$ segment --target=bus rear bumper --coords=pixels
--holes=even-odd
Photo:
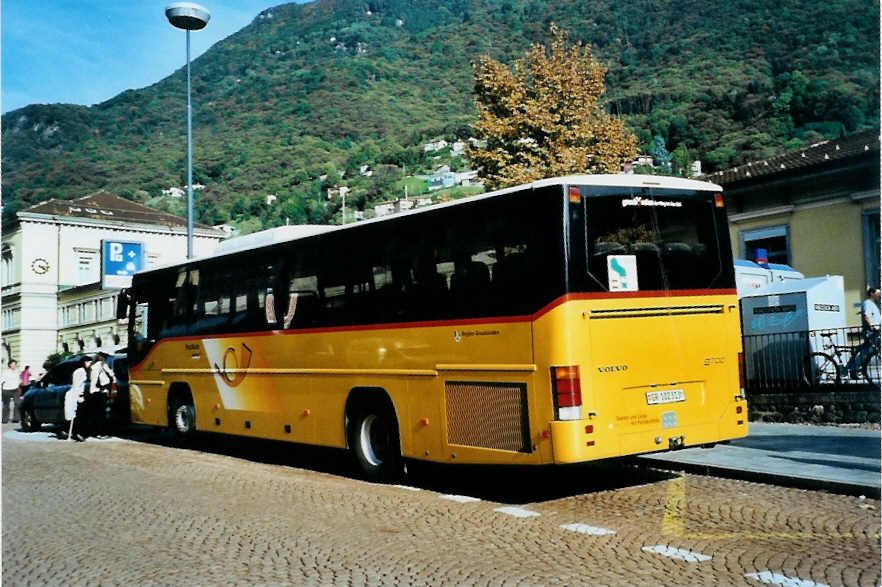
[[[586,438],[591,435],[586,433],[587,424],[583,421],[551,421],[550,426],[554,463],[573,463],[600,458],[595,449],[596,443],[594,439]]]
[[[708,445],[746,436],[747,432],[746,418],[740,421],[725,425],[721,423],[707,423],[670,429],[644,430],[637,432],[615,433],[611,430],[596,430],[592,423],[585,421],[554,421],[550,423],[553,454],[553,462],[560,464],[583,462],[598,459],[655,452]]]

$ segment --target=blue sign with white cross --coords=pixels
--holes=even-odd
[[[130,287],[132,280],[132,275],[143,268],[144,248],[142,243],[105,240],[102,243],[102,288],[117,288]]]

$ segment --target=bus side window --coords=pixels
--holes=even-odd
[[[414,268],[414,286],[413,291],[414,319],[427,320],[445,317],[447,312],[448,300],[447,278],[439,272],[434,253],[426,252],[421,257]]]
[[[291,277],[288,285],[287,296],[287,301],[282,319],[282,328],[287,329],[307,325],[310,315],[315,315],[315,305],[318,299],[316,276]]]
[[[189,299],[190,293],[186,287],[187,279],[187,271],[182,268],[175,277],[174,281],[167,290],[158,286],[157,297],[164,297],[168,304],[158,303],[159,307],[165,305],[167,309],[162,312],[162,323],[157,338],[184,335],[187,329]]]
[[[483,314],[486,306],[485,301],[489,298],[490,272],[480,253],[472,255],[460,251],[454,261],[454,271],[451,281],[451,290],[454,300],[454,304],[457,314],[464,317],[479,316]]]
[[[220,301],[221,290],[224,286],[224,276],[219,267],[206,270],[198,288],[191,332],[195,334],[208,334],[222,331],[227,319],[221,312]]]
[[[514,313],[519,313],[522,309],[522,300],[526,297],[525,292],[530,286],[530,276],[528,260],[526,252],[526,245],[515,247],[501,247],[501,255],[497,252],[499,259],[493,267],[493,289],[496,295],[503,299],[509,299],[515,307]]]
[[[275,303],[277,307],[276,312],[284,328],[302,328],[320,325],[324,314],[323,299],[320,295],[318,267],[327,272],[326,266],[322,266],[318,254],[313,251],[299,251],[296,256],[296,261],[290,259],[287,281],[283,287],[286,291],[277,292]],[[330,288],[332,295],[338,293],[338,288]]]

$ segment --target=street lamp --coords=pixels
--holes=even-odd
[[[207,9],[197,4],[188,2],[178,2],[168,6],[165,11],[166,16],[171,24],[177,28],[186,30],[187,88],[187,259],[193,258],[193,200],[192,177],[192,117],[190,71],[190,31],[204,29],[210,18],[210,14]]]

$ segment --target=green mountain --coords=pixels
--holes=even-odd
[[[531,42],[546,42],[552,21],[570,32],[572,39],[587,42],[608,66],[606,100],[611,111],[624,117],[647,151],[659,135],[676,160],[702,159],[706,172],[879,124],[879,3],[854,0],[738,0],[725,2],[690,0],[321,0],[308,4],[279,6],[260,13],[249,26],[220,42],[193,63],[194,137],[194,183],[204,184],[195,197],[199,222],[235,221],[247,231],[286,222],[339,222],[339,200],[327,200],[326,189],[337,184],[351,187],[347,209],[361,209],[425,184],[408,176],[427,173],[442,162],[458,169],[469,163],[445,150],[426,153],[421,146],[435,137],[468,139],[473,118],[471,61],[484,52],[507,63],[521,56]],[[2,118],[4,224],[20,208],[52,197],[69,198],[101,188],[177,212],[181,200],[162,196],[162,189],[185,184],[185,77],[181,69],[153,86],[125,92],[96,106],[32,105],[9,113]],[[363,164],[373,169],[370,178],[358,172]],[[268,193],[278,197],[267,205]]]

